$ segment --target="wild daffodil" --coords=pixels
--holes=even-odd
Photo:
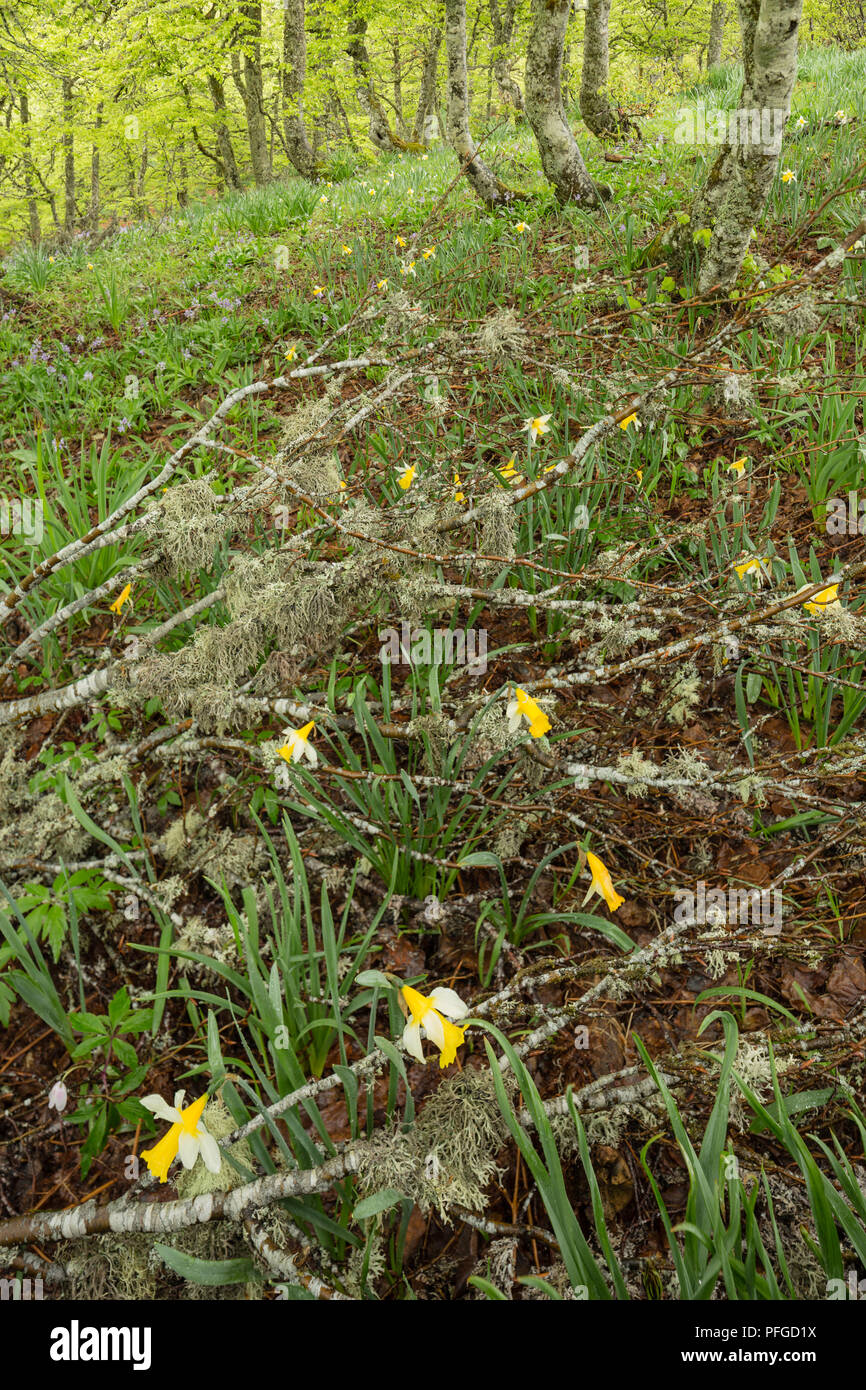
[[[772,571],[768,560],[757,556],[751,556],[734,566],[735,572],[742,582],[748,576],[753,576],[759,587],[766,581],[771,578]]]
[[[221,1155],[216,1141],[206,1128],[201,1118],[208,1099],[206,1094],[182,1110],[185,1090],[175,1092],[174,1106],[169,1106],[163,1098],[156,1094],[145,1097],[141,1103],[159,1118],[170,1123],[171,1127],[153,1149],[142,1150],[141,1156],[145,1161],[151,1174],[164,1184],[167,1180],[169,1166],[179,1155],[184,1168],[191,1170],[200,1154],[210,1173],[219,1173],[221,1165]]]
[[[119,616],[122,612],[124,604],[130,601],[131,588],[131,584],[127,584],[114,602],[110,606],[110,610]]]
[[[624,430],[626,430],[630,424],[634,423],[636,428],[641,428],[638,418],[637,412],[633,412],[624,419],[619,422],[619,427]]]
[[[297,731],[289,731],[286,744],[276,751],[288,762],[297,763],[303,756],[315,768],[318,760],[316,750],[309,741],[311,734],[315,727],[315,722],[311,721]]]
[[[457,1048],[464,1043],[465,1031],[450,1021],[466,1017],[469,1011],[468,1007],[452,989],[437,987],[427,996],[405,984],[400,990],[401,1008],[407,1019],[402,1036],[403,1045],[410,1054],[424,1065],[425,1059],[421,1043],[422,1034],[438,1048],[440,1053],[440,1068],[446,1067],[456,1059]]]
[[[786,168],[781,175],[781,181],[784,183],[788,183],[796,180],[796,174],[791,170]]]
[[[805,601],[803,605],[808,612],[815,616],[819,616],[829,609],[839,610],[843,607],[838,599],[839,581],[835,581],[814,595],[809,600]],[[812,585],[804,585],[797,593],[805,592]]]
[[[532,738],[540,738],[550,730],[551,725],[547,716],[537,703],[519,687],[515,687],[515,691],[505,710],[509,723],[509,733],[516,733],[523,718],[527,721]]]
[[[747,456],[745,456],[731,463],[728,467],[728,471],[735,473],[738,476],[743,476],[745,471],[748,460]]]
[[[531,418],[523,422],[523,428],[529,432],[530,442],[533,442],[545,434],[549,432],[550,428],[548,422],[551,418],[550,414]]]
[[[508,461],[506,465],[503,469],[499,470],[501,479],[510,480],[520,476],[515,464],[516,456],[512,456]]]
[[[405,491],[410,487],[414,479],[416,473],[417,465],[407,466],[407,467],[401,475],[397,478],[398,486]]]
[[[592,880],[582,905],[586,904],[593,895],[597,894],[603,897],[611,912],[616,912],[625,900],[614,888],[609,871],[599,857],[591,852],[587,852],[587,862],[592,876]]]

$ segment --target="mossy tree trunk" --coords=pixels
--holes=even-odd
[[[303,109],[303,95],[306,78],[307,54],[305,27],[304,0],[284,0],[283,58],[282,77],[283,111],[283,129],[288,156],[295,169],[304,177],[315,178],[317,169],[317,160],[307,134]]]
[[[73,79],[65,75],[62,79],[62,106],[63,122],[62,145],[64,156],[64,212],[63,231],[65,240],[71,238],[76,228],[76,179],[74,145],[74,114]]]
[[[227,122],[227,105],[224,88],[221,80],[212,74],[208,74],[207,83],[215,114],[215,132],[221,168],[226,186],[234,190],[241,190],[242,184]]]
[[[561,203],[576,201],[587,207],[594,207],[612,192],[606,185],[596,187],[585,165],[578,146],[566,120],[561,93],[561,76],[562,58],[571,0],[533,0],[533,27],[529,39],[526,68],[526,111],[538,145],[543,170]]]
[[[504,14],[500,9],[498,0],[489,0],[494,42],[493,55],[493,70],[497,85],[504,100],[520,115],[525,114],[525,103],[520,87],[509,71],[508,55],[512,44],[515,18],[515,0],[507,0]]]
[[[412,134],[412,140],[417,143],[426,143],[424,136],[427,117],[435,111],[436,103],[436,82],[439,52],[442,39],[442,27],[435,23],[429,31],[424,57],[419,99]]]
[[[257,186],[263,186],[271,181],[272,173],[267,137],[264,107],[264,94],[260,44],[262,23],[261,3],[246,3],[240,7],[239,16],[242,22],[240,41],[243,53],[243,75],[241,75],[241,61],[237,51],[231,54],[233,79],[244,104],[253,177]]]
[[[584,36],[584,49],[579,100],[582,119],[592,133],[600,137],[615,134],[618,129],[618,117],[610,104],[607,93],[609,78],[609,19],[611,0],[587,0]]]
[[[803,0],[739,0],[745,77],[739,110],[749,113],[751,119],[741,127],[737,143],[728,145],[725,158],[716,171],[716,181],[697,210],[705,220],[707,211],[714,213],[712,239],[700,272],[699,287],[702,294],[719,285],[724,291],[732,287],[741,269],[753,228],[762,211],[778,167],[782,128],[790,112],[791,97],[796,77],[799,28]],[[691,224],[693,231],[708,225],[706,220],[697,221],[693,213]],[[779,137],[764,143],[763,135],[777,132]]]
[[[723,0],[714,0],[711,12],[711,20],[707,54],[707,63],[708,69],[721,63],[724,33],[727,16],[727,7]]]
[[[448,66],[446,117],[447,139],[464,166],[464,172],[474,191],[487,207],[500,206],[508,202],[513,195],[496,177],[477,153],[470,131],[466,39],[466,23],[465,0],[445,0],[445,35]]]
[[[346,51],[352,60],[358,100],[368,119],[368,134],[371,141],[376,147],[384,151],[398,150],[403,151],[422,152],[424,146],[405,141],[392,131],[387,115],[375,89],[370,58],[365,41],[367,22],[362,16],[356,14],[351,17],[348,28],[349,40]]]

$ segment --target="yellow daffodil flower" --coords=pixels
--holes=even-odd
[[[626,899],[617,893],[613,886],[610,874],[603,862],[593,852],[587,852],[587,862],[592,875],[592,881],[582,905],[586,903],[595,893],[602,896],[611,912],[616,912]]]
[[[297,763],[303,755],[314,768],[318,760],[316,751],[309,741],[310,736],[315,727],[315,722],[311,721],[297,731],[290,731],[286,744],[276,751],[288,762]]]
[[[728,466],[728,470],[741,476],[745,473],[746,466],[749,458],[745,455],[743,458],[736,460]]]
[[[788,183],[792,181],[796,181],[796,175],[791,169],[785,169],[781,176],[781,181],[784,183]]]
[[[534,738],[540,738],[550,730],[551,725],[547,716],[535,701],[520,688],[516,686],[514,695],[507,705],[506,710],[509,726],[509,733],[513,734],[519,729],[521,719],[525,719],[529,726],[530,735]]]
[[[460,478],[459,473],[454,473],[454,486],[458,489],[455,494],[455,500],[461,503],[465,501],[465,496],[460,489]]]
[[[431,247],[426,249],[422,252],[422,258],[426,260],[431,258],[435,259],[436,254],[435,249]]]
[[[771,576],[771,568],[768,560],[760,557],[752,556],[734,566],[735,572],[742,582],[747,575],[753,575],[759,587]]]
[[[200,1154],[209,1172],[218,1173],[221,1167],[221,1155],[217,1142],[207,1130],[201,1118],[208,1099],[206,1094],[184,1109],[180,1109],[185,1095],[184,1089],[175,1092],[173,1108],[160,1096],[154,1094],[144,1098],[141,1103],[159,1118],[171,1123],[171,1127],[153,1149],[142,1150],[141,1156],[145,1161],[151,1174],[164,1184],[167,1180],[169,1167],[178,1154],[185,1169],[192,1169]]]
[[[290,362],[295,360],[297,356],[297,347],[293,345],[285,352],[285,359]]]
[[[504,469],[499,470],[500,476],[503,480],[510,480],[513,478],[520,478],[520,475],[515,465],[515,460],[516,456],[512,456],[509,460]]]
[[[547,466],[543,469],[543,473],[546,474],[551,472],[555,470],[559,465],[555,463]]]
[[[838,598],[839,580],[817,593],[809,600],[805,601],[803,605],[808,612],[815,616],[819,616],[828,609],[840,610],[842,606]],[[805,592],[812,585],[804,585],[797,593]]]
[[[397,480],[399,487],[405,491],[411,486],[415,476],[417,465],[413,465],[407,467]]]
[[[130,601],[131,588],[131,584],[127,584],[118,597],[110,606],[110,610],[120,616],[123,607],[126,602]]]
[[[469,1011],[468,1007],[452,989],[436,987],[428,998],[412,987],[404,985],[400,989],[401,1004],[407,1020],[402,1036],[403,1045],[410,1054],[424,1065],[425,1059],[421,1043],[422,1032],[440,1050],[439,1068],[445,1068],[456,1059],[457,1048],[464,1043],[465,1031],[449,1021],[465,1017]]]
[[[397,236],[395,239],[395,246],[399,248],[405,248],[407,244],[406,240],[401,236]]]
[[[636,476],[638,483],[642,483],[643,470],[639,469],[636,472]]]
[[[388,285],[388,278],[383,278],[377,282],[376,287],[379,290],[383,290],[387,289]]]
[[[318,298],[324,295],[325,291],[324,287],[320,285],[314,285],[312,291],[313,297]]]
[[[846,123],[848,118],[846,112],[840,109],[835,114],[835,119],[841,124]]]
[[[524,221],[520,221],[522,222],[517,223],[515,229],[517,232],[522,234],[529,230],[529,225]]]
[[[351,256],[353,253],[353,249],[346,244],[344,242],[341,246],[342,254],[345,256]]]
[[[523,422],[523,428],[529,432],[531,443],[548,432],[550,428],[547,422],[551,419],[551,414],[541,416],[532,418]]]
[[[87,269],[89,270],[93,270],[94,266],[92,262],[88,262],[87,265]]]
[[[416,262],[413,260],[407,264],[405,263],[401,265],[401,274],[404,276],[410,275],[415,277],[415,266]]]
[[[637,412],[634,412],[618,423],[619,427],[624,430],[626,430],[630,424],[635,423],[636,428],[640,428],[640,423],[638,419]]]

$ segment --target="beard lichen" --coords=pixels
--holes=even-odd
[[[435,1208],[440,1218],[449,1224],[453,1220],[448,1207],[459,1206],[482,1212],[486,1204],[485,1189],[500,1170],[494,1158],[507,1141],[509,1133],[498,1104],[490,1071],[472,1068],[442,1082],[421,1113],[413,1129],[404,1134],[396,1130],[376,1136],[367,1146],[358,1171],[359,1186],[369,1194],[388,1186],[402,1192],[424,1212]],[[508,1073],[502,1078],[510,1094],[517,1085]]]

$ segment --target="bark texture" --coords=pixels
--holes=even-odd
[[[258,187],[270,183],[272,175],[270,154],[267,138],[264,108],[264,96],[260,41],[262,20],[260,3],[248,3],[241,6],[243,58],[243,75],[241,75],[241,61],[237,53],[232,53],[232,76],[244,104],[253,177]]]
[[[779,149],[752,138],[745,142],[728,145],[711,191],[708,184],[706,204],[715,213],[712,240],[698,279],[702,294],[717,285],[728,290],[738,277],[749,242],[752,228],[760,216],[778,167]],[[739,0],[745,78],[739,109],[756,113],[780,111],[787,121],[796,76],[799,28],[803,0]],[[707,221],[696,222],[693,215],[692,228],[707,226]]]
[[[434,114],[436,106],[436,84],[438,57],[442,39],[442,28],[438,25],[433,25],[430,30],[424,56],[420,93],[412,134],[412,140],[417,143],[427,143],[424,134],[428,115]]]
[[[477,153],[470,131],[466,39],[466,21],[465,0],[445,0],[445,33],[448,68],[446,127],[448,141],[462,162],[468,181],[479,198],[488,207],[501,206],[516,196],[500,182]]]
[[[582,119],[590,131],[599,137],[616,134],[619,125],[616,113],[611,106],[607,94],[609,75],[609,19],[611,0],[588,0],[586,11],[584,38],[584,49],[579,102]]]
[[[303,109],[303,94],[306,78],[307,52],[305,29],[304,0],[284,0],[283,66],[282,79],[283,109],[283,124],[287,153],[293,165],[303,177],[312,178],[316,176],[317,160],[307,134]]]
[[[585,165],[577,144],[566,119],[561,97],[561,66],[571,0],[533,0],[533,26],[529,40],[526,68],[526,111],[538,145],[543,170],[561,203],[575,201],[592,208],[613,194],[606,184],[595,185]]]
[[[727,7],[722,0],[714,0],[712,7],[710,29],[707,54],[707,67],[711,68],[721,62],[724,33],[727,16]]]
[[[63,126],[62,145],[64,153],[64,216],[63,231],[66,238],[71,237],[75,230],[76,222],[76,209],[75,205],[76,183],[74,144],[74,124],[73,79],[65,75],[62,80],[62,98]]]
[[[515,18],[515,0],[507,0],[504,12],[500,10],[499,0],[489,0],[494,41],[493,56],[493,70],[497,85],[504,100],[509,104],[522,116],[525,112],[524,98],[519,85],[509,71],[509,52],[512,44]]]
[[[207,78],[208,87],[215,114],[215,134],[224,181],[227,187],[236,190],[241,189],[242,184],[227,122],[227,106],[223,84],[216,76],[209,74]]]

